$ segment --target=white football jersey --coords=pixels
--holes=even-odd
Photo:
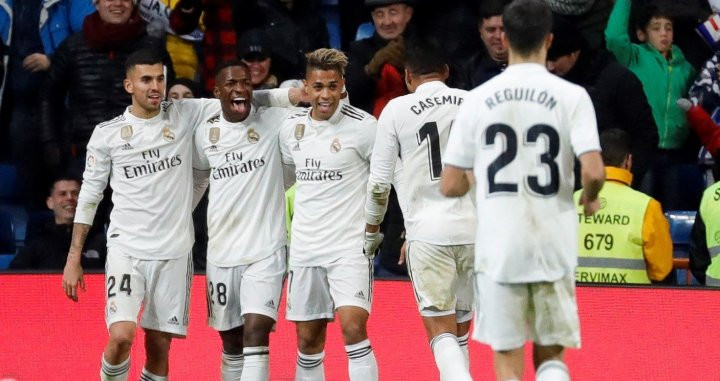
[[[254,263],[271,255],[286,245],[284,184],[278,137],[281,125],[288,115],[289,110],[277,108],[257,108],[253,105],[249,115],[243,122],[233,123],[226,121],[221,112],[211,117],[196,130],[195,137],[196,154],[194,168],[209,170],[208,241],[207,262],[219,267],[230,267]]]
[[[411,241],[415,240],[437,245],[461,245],[475,243],[476,215],[471,195],[455,198],[446,198],[440,193],[439,184],[443,158],[450,130],[460,105],[464,101],[467,91],[448,87],[439,80],[419,85],[414,93],[395,98],[388,103],[379,118],[376,138],[372,156],[370,183],[388,184],[392,181],[395,164],[399,154],[403,167],[401,174],[404,186],[406,239]]]
[[[369,163],[376,132],[376,121],[374,117],[352,106],[341,103],[328,121],[316,121],[309,117],[311,109],[291,114],[283,124],[280,139],[283,164],[295,166],[296,188],[290,250],[289,264],[295,266],[316,266],[329,263],[341,257],[363,256],[364,232],[365,221],[364,214],[365,196],[369,170]]]
[[[574,174],[574,157],[587,152],[600,150],[594,109],[588,94],[584,89],[549,73],[544,66],[537,64],[515,64],[509,66],[504,72],[470,92],[460,109],[447,146],[445,163],[460,168],[473,168],[475,174],[478,221],[475,270],[485,273],[497,282],[520,283],[558,280],[575,269],[577,262],[577,215],[573,200]]]
[[[191,213],[192,193],[192,150],[193,129],[202,120],[217,112],[220,106],[217,100],[202,100],[194,99],[162,104],[160,113],[153,118],[143,119],[133,116],[129,106],[122,115],[96,126],[87,147],[86,164],[75,219],[75,223],[92,224],[96,209],[103,196],[108,180],[113,190],[112,199],[113,204],[107,236],[108,248],[117,247],[137,259],[156,260],[172,259],[188,255],[194,241]]]

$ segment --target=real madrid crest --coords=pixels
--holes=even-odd
[[[247,134],[247,138],[250,143],[254,144],[258,142],[260,138],[260,136],[253,128],[249,128]]]
[[[305,125],[303,124],[296,124],[294,135],[296,140],[300,140],[303,138],[305,130]]]
[[[164,139],[169,142],[173,142],[175,138],[175,135],[168,126],[164,126],[162,130],[162,134]]]
[[[209,131],[209,140],[212,144],[216,144],[219,140],[220,136],[220,128],[218,127],[211,127]]]
[[[330,151],[333,153],[336,153],[340,151],[342,147],[340,142],[338,138],[334,138],[332,142],[330,147]]]
[[[128,140],[132,137],[133,133],[133,129],[131,125],[126,125],[121,128],[120,135],[123,140]]]

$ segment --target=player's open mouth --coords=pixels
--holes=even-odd
[[[248,107],[246,98],[242,97],[236,97],[232,99],[231,104],[230,102],[232,112],[242,114],[246,112]]]
[[[329,113],[332,105],[330,102],[319,102],[317,105],[317,109],[322,112],[325,113]]]
[[[160,94],[150,94],[148,97],[151,102],[154,103],[159,103],[161,100]]]

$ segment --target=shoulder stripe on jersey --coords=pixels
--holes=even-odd
[[[102,128],[114,123],[119,122],[125,120],[125,118],[123,114],[120,115],[110,120],[103,122],[99,123],[97,126],[97,128]]]
[[[206,120],[206,123],[214,123],[219,122],[220,118],[220,113],[218,113],[214,115]]]
[[[342,105],[342,111],[345,111],[349,113],[355,114],[357,117],[364,118],[364,116],[362,112],[355,108],[351,106],[347,105],[343,104],[345,105]]]
[[[354,114],[347,112],[344,109],[340,111],[342,114],[354,119],[359,120],[357,121],[361,121],[365,118],[360,117],[355,114]]]
[[[308,114],[308,110],[304,110],[304,111],[294,114],[291,115],[287,118],[289,119],[293,119],[306,116]]]

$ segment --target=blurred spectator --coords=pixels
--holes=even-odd
[[[304,78],[305,72],[305,54],[320,48],[329,48],[329,34],[325,20],[315,6],[316,0],[240,0],[235,2],[233,15],[237,32],[240,37],[250,29],[258,28],[265,31],[273,58],[273,73],[283,78]]]
[[[590,49],[603,49],[605,44],[603,34],[610,14],[613,7],[613,0],[547,0],[554,14],[563,16],[576,27],[585,39]]]
[[[608,49],[613,53],[620,63],[628,67],[638,78],[642,84],[658,130],[660,148],[655,163],[646,176],[642,188],[658,200],[668,209],[689,209],[696,205],[699,198],[694,189],[688,189],[683,178],[688,170],[687,165],[694,165],[697,149],[685,147],[689,131],[686,118],[683,111],[675,106],[675,101],[685,95],[694,75],[695,69],[688,63],[680,49],[673,44],[673,23],[670,13],[653,3],[642,8],[635,30],[640,44],[632,43],[628,33],[629,19],[631,8],[631,0],[617,0],[612,12],[605,32]]]
[[[31,237],[10,264],[10,269],[23,270],[56,270],[60,271],[64,268],[72,237],[73,222],[76,210],[80,183],[78,179],[70,177],[60,177],[54,181],[46,201],[47,206],[53,213],[53,218],[43,223],[42,227]],[[91,230],[82,254],[81,262],[86,269],[102,269],[105,263],[106,253],[106,241],[103,229],[99,228]]]
[[[663,281],[671,272],[673,265],[673,248],[669,225],[663,213],[660,203],[647,195],[629,188],[633,177],[629,170],[632,164],[628,135],[620,129],[608,129],[599,134],[606,174],[606,182],[599,194],[602,206],[599,212],[592,216],[584,216],[582,206],[577,207],[580,220],[578,235],[578,267],[576,271],[576,282],[613,283],[648,284]],[[577,206],[582,190],[578,190],[574,195]]]
[[[588,48],[582,35],[573,24],[561,16],[555,16],[553,28],[553,42],[548,52],[547,61],[548,70],[569,81],[584,87],[588,91],[594,106],[598,124],[598,133],[614,128],[619,128],[627,133],[632,156],[633,188],[639,188],[643,177],[653,162],[658,143],[658,133],[653,116],[641,83],[633,73],[615,61],[608,52]]]
[[[413,17],[413,22],[416,26],[415,31],[422,32],[424,36],[428,36],[438,41],[442,41],[444,51],[452,71],[453,62],[463,62],[467,60],[477,52],[477,48],[481,45],[480,37],[477,32],[478,28],[478,16],[477,11],[478,3],[485,4],[499,0],[445,0],[441,1],[422,0],[415,2]]]
[[[174,80],[168,83],[168,98],[173,99],[196,98],[200,92],[200,88],[198,83],[189,79],[179,77]]]
[[[403,35],[412,17],[414,1],[390,0],[365,0],[365,5],[370,9],[376,31],[372,37],[357,41],[351,44],[348,56],[350,60],[346,77],[346,86],[354,105],[378,117],[384,106],[390,99],[406,93],[403,75],[404,48]]]
[[[56,51],[41,97],[41,130],[46,162],[50,168],[57,169],[61,162],[67,161],[71,173],[79,175],[84,169],[86,145],[95,126],[99,123],[122,114],[130,99],[120,79],[125,77],[124,63],[130,54],[139,49],[148,48],[164,52],[168,81],[174,79],[174,71],[163,41],[147,35],[144,22],[141,18],[132,0],[99,0],[96,5],[98,11],[86,17],[82,31],[67,38]]]
[[[266,31],[259,29],[253,29],[245,32],[240,38],[239,43],[238,56],[249,68],[253,89],[259,90],[277,88],[281,80],[272,72],[273,61],[269,38]]]
[[[237,59],[237,34],[233,24],[233,0],[180,0],[170,12],[170,28],[180,35],[191,33],[198,27],[202,14],[202,23],[205,27],[202,43],[202,65],[200,65],[200,79],[203,91],[209,95],[213,94],[215,69],[220,62]],[[238,0],[234,3],[243,1]]]
[[[689,265],[693,274],[700,284],[717,287],[720,287],[720,242],[720,180],[704,191],[691,234],[690,248],[689,253]]]
[[[711,174],[714,179],[720,179],[720,127],[704,109],[698,105],[693,104],[689,99],[681,99],[677,101],[679,107],[686,111],[690,126],[698,136],[706,151],[711,157],[710,159],[712,163]]]
[[[177,0],[139,0],[139,8],[141,16],[146,22],[148,34],[154,37],[162,39],[166,41],[166,48],[172,60],[173,66],[177,76],[192,79],[196,78],[199,63],[197,54],[194,44],[203,40],[203,33],[200,26],[196,28],[190,33],[182,35],[177,35],[170,26],[169,19],[172,2],[177,3]]]
[[[4,52],[8,55],[4,61],[6,80],[0,92],[2,115],[0,115],[1,137],[0,151],[8,155],[10,160],[17,165],[23,193],[32,207],[40,207],[48,181],[41,176],[41,156],[26,154],[37,149],[40,132],[39,127],[39,94],[54,52],[65,38],[71,34],[81,31],[84,18],[95,10],[91,0],[6,0],[0,10],[0,23],[0,33],[3,37]]]
[[[504,0],[490,0],[482,3],[480,7],[478,29],[484,49],[480,49],[470,59],[463,63],[457,72],[452,72],[448,82],[451,87],[461,88],[466,90],[470,90],[480,85],[500,73],[507,67],[508,59],[508,48],[502,42],[501,37],[503,30],[502,12],[508,1]]]

